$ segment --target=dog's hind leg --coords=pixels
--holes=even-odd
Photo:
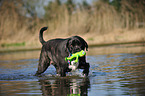
[[[60,66],[55,67],[58,75],[62,77],[65,77],[66,75],[66,70],[65,66],[64,66],[60,63],[57,64]]]
[[[65,77],[66,76],[66,72],[65,72],[64,68],[60,68],[59,73],[61,77]]]
[[[41,51],[40,57],[39,60],[38,69],[35,75],[39,75],[44,72],[45,72],[48,67],[49,67],[50,63],[50,58],[48,57],[46,52],[45,51]]]

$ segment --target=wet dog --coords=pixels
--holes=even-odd
[[[68,67],[69,65],[67,61],[65,61],[65,57],[71,56],[71,54],[78,52],[82,50],[88,49],[88,45],[86,41],[82,38],[78,36],[73,36],[69,38],[63,39],[59,39],[61,38],[49,40],[47,41],[48,42],[44,41],[43,37],[43,33],[46,29],[47,31],[47,27],[42,27],[44,28],[41,28],[39,35],[39,39],[42,45],[42,47],[39,60],[38,69],[36,73],[36,75],[40,75],[42,73],[46,71],[46,69],[51,65],[49,64],[53,64],[56,69],[57,73],[58,74],[63,77],[64,76],[66,76],[66,72],[70,72],[72,70]],[[90,67],[89,63],[86,62],[86,58],[84,55],[83,57],[79,57],[79,64],[77,68],[80,69],[84,69],[83,72],[84,75],[87,76],[89,72],[89,67]]]

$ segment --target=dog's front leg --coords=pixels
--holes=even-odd
[[[84,56],[85,57],[80,57],[79,60],[79,64],[78,68],[81,69],[85,69],[83,71],[83,75],[88,76],[89,72],[90,65],[88,65],[90,64],[86,62],[86,57]]]
[[[83,74],[83,75],[88,76],[89,72],[90,65],[88,64],[90,63],[86,63],[84,67]]]

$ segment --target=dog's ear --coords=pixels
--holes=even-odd
[[[83,45],[84,49],[86,48],[86,51],[88,51],[88,44],[87,43],[82,37],[78,36],[73,36],[76,37],[77,37]]]
[[[87,52],[88,50],[88,45],[86,41],[82,38],[80,39],[86,49]]]
[[[86,51],[88,51],[88,45],[86,41],[85,40]]]
[[[85,44],[86,51],[88,51],[88,46],[87,42],[83,40],[84,42],[84,46]]]

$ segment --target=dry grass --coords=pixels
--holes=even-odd
[[[145,41],[145,15],[144,11],[145,7],[143,6],[142,2],[137,4],[131,5],[125,0],[121,0],[123,1],[121,2],[123,5],[121,8],[121,12],[116,11],[114,7],[106,3],[100,2],[96,2],[88,9],[83,8],[79,8],[74,11],[70,14],[70,11],[68,10],[66,5],[61,5],[53,8],[53,12],[57,12],[55,13],[54,13],[51,19],[40,19],[36,17],[32,18],[27,18],[21,15],[20,14],[20,7],[22,3],[20,2],[19,1],[18,6],[15,6],[14,2],[11,1],[7,2],[7,0],[0,6],[0,44],[8,43],[12,43],[25,42],[27,47],[28,46],[32,46],[36,45],[37,46],[41,46],[38,39],[38,36],[40,28],[44,26],[48,26],[49,27],[46,33],[44,33],[44,38],[51,39],[51,38],[62,37],[66,37],[74,35],[79,35],[83,37],[87,40],[89,44],[107,43],[118,42],[143,41]],[[136,7],[133,6],[138,6]]]

